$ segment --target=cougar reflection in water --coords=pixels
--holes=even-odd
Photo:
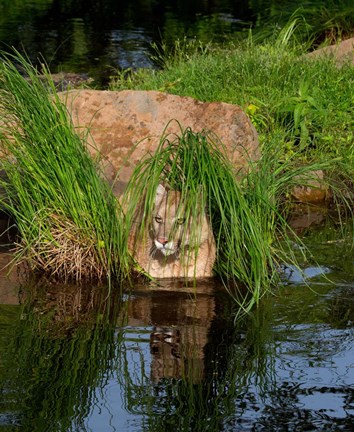
[[[186,216],[185,207],[181,201],[181,192],[174,190],[168,190],[160,184],[157,188],[152,218],[142,238],[137,238],[137,228],[142,220],[135,221],[135,226],[130,236],[129,245],[138,264],[154,278],[171,278],[175,277],[196,278],[202,278],[211,277],[216,253],[215,241],[210,223],[204,209],[196,214]]]

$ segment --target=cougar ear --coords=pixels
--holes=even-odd
[[[161,202],[161,201],[166,194],[167,192],[166,188],[161,184],[160,183],[157,187],[156,191],[156,195],[155,202],[156,205]]]

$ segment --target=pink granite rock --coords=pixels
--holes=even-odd
[[[294,187],[291,193],[294,200],[298,202],[305,203],[319,203],[324,201],[328,197],[329,191],[327,186],[324,181],[324,174],[322,170],[317,170],[308,173],[308,174],[303,176],[299,176],[298,179],[299,185]]]
[[[196,132],[207,130],[216,134],[225,145],[228,158],[233,162],[236,170],[248,167],[249,162],[259,159],[259,149],[257,133],[249,119],[239,106],[220,102],[204,103],[188,97],[182,97],[154,91],[112,91],[74,90],[67,93],[62,93],[61,97],[65,101],[76,127],[88,127],[96,147],[107,162],[106,172],[112,180],[120,169],[119,179],[123,185],[129,178],[136,163],[140,161],[147,151],[153,152],[158,145],[161,136],[168,124],[166,132],[171,133],[178,133],[179,129],[177,122],[168,123],[173,119],[178,121],[183,128],[190,127]],[[92,154],[97,153],[92,148]]]
[[[324,47],[307,54],[308,57],[313,58],[326,56],[330,56],[334,58],[339,67],[348,60],[354,67],[354,37],[346,40],[342,41],[337,44]]]

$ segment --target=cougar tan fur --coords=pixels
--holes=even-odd
[[[139,239],[136,233],[141,221],[137,220],[130,236],[129,247],[141,268],[155,278],[173,278],[177,277],[188,278],[200,278],[211,277],[216,253],[215,239],[207,216],[203,210],[195,217],[186,218],[181,203],[181,193],[173,190],[168,191],[160,184],[157,189],[152,218],[143,237]]]

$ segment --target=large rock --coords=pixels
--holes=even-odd
[[[340,42],[337,44],[324,47],[307,54],[308,57],[314,57],[312,58],[327,56],[333,57],[337,64],[340,66],[348,61],[354,66],[354,37]]]
[[[173,133],[178,133],[179,129],[177,122],[168,123],[173,119],[177,120],[183,128],[190,127],[197,132],[205,130],[214,132],[226,146],[228,157],[233,163],[236,170],[247,167],[250,161],[258,160],[259,154],[258,136],[255,129],[241,108],[235,105],[220,102],[204,103],[188,97],[182,97],[154,91],[119,91],[74,90],[69,92],[60,94],[71,114],[74,124],[79,128],[89,128],[92,137],[97,149],[107,161],[106,171],[113,180],[117,171],[121,169],[119,176],[120,182],[117,193],[121,192],[120,188],[127,182],[135,165],[148,151],[154,152],[159,143],[160,137],[164,132]]]

